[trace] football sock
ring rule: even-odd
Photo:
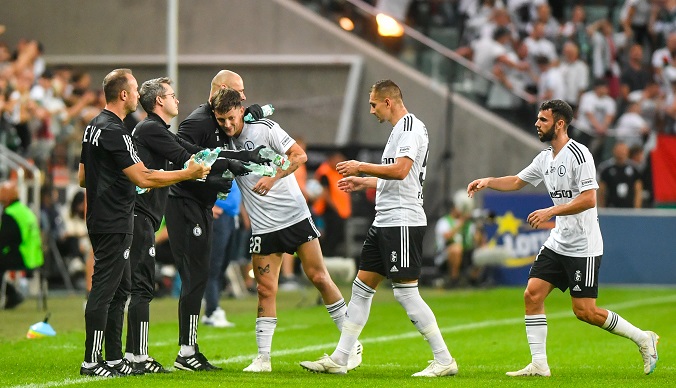
[[[342,326],[342,330],[339,342],[335,350],[331,356],[332,360],[340,365],[346,365],[351,351],[368,319],[373,297],[376,290],[370,287],[357,278],[353,282],[351,299],[347,308],[347,314]]]
[[[402,306],[405,310],[409,318],[416,328],[423,336],[430,346],[434,355],[434,359],[445,366],[452,362],[452,358],[441,334],[434,314],[427,304],[419,294],[418,283],[415,283],[393,283],[393,292],[396,299]]]
[[[540,366],[547,366],[546,344],[547,330],[548,328],[545,314],[538,314],[534,315],[525,315],[525,322],[527,338],[532,356],[532,362]]]
[[[81,366],[87,368],[91,368],[98,364],[97,362],[84,362],[83,360],[83,364],[82,362]]]
[[[131,362],[135,362],[136,360],[136,359],[133,353],[127,352],[125,352],[124,357],[126,359],[130,361]]]
[[[144,362],[150,357],[146,354],[144,355],[136,355],[135,357],[135,361],[138,362]]]
[[[624,319],[616,313],[608,310],[608,316],[602,327],[604,329],[611,333],[630,339],[638,345],[646,339],[647,334]]]
[[[195,347],[191,345],[180,345],[180,349],[179,354],[182,357],[189,357],[194,355],[195,353]]]
[[[110,366],[114,366],[118,364],[123,361],[120,358],[119,360],[115,360],[107,361],[107,364]]]
[[[271,347],[273,335],[277,324],[277,318],[268,317],[256,318],[256,341],[258,348],[258,354],[268,358],[270,357]]]
[[[326,308],[334,322],[340,331],[342,331],[343,323],[345,319],[345,315],[347,311],[347,305],[342,297],[340,300],[330,305],[325,305]]]

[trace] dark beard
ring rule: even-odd
[[[548,142],[552,141],[554,136],[555,132],[552,127],[551,129],[550,127],[550,131],[546,132],[542,132],[542,134],[539,138],[541,142]]]

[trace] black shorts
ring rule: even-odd
[[[364,271],[375,272],[392,279],[416,279],[420,278],[422,259],[422,244],[426,229],[426,226],[412,227],[403,226],[399,227],[381,227],[371,226],[368,232],[362,249],[359,269]]]
[[[253,234],[250,239],[249,253],[254,254],[266,255],[283,252],[293,254],[296,252],[298,246],[318,238],[321,236],[311,217],[310,217],[286,228],[273,232],[261,234]]]
[[[602,256],[590,257],[572,257],[559,254],[546,247],[542,247],[535,260],[529,274],[529,278],[536,278],[544,280],[552,284],[563,292],[570,288],[570,297],[579,298],[592,298],[596,299],[598,295],[598,275],[601,263]]]

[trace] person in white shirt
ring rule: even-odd
[[[557,65],[551,63],[549,59],[545,56],[538,56],[536,59],[540,72],[538,83],[538,102],[541,102],[552,99],[562,99],[565,95],[566,86],[562,75]]]
[[[297,253],[308,278],[319,291],[326,308],[338,329],[342,330],[347,308],[340,291],[331,278],[325,265],[319,241],[320,233],[312,220],[310,211],[293,172],[308,159],[305,151],[275,121],[263,119],[248,123],[243,122],[244,112],[240,92],[226,87],[215,93],[210,100],[217,123],[229,138],[231,148],[237,150],[253,150],[263,145],[288,158],[290,165],[285,171],[278,167],[274,177],[262,176],[254,173],[234,177],[240,189],[244,206],[250,218],[252,235],[249,246],[258,295],[258,313],[255,327],[258,356],[242,371],[249,372],[272,372],[270,356],[273,335],[277,324],[276,297],[283,253]],[[348,351],[348,369],[355,369],[361,362],[362,346],[357,340]]]
[[[639,102],[630,102],[630,103],[625,112],[619,118],[616,124],[616,140],[626,144],[628,148],[635,145],[643,146],[645,138],[649,135],[650,131],[646,121],[641,115],[641,106]]]
[[[565,87],[563,99],[576,111],[578,106],[579,99],[581,95],[589,86],[589,66],[579,58],[579,49],[576,43],[569,41],[563,45],[563,59],[559,67],[565,83]]]
[[[557,287],[563,292],[569,289],[574,314],[581,321],[603,328],[609,332],[632,340],[638,347],[643,359],[644,373],[649,374],[653,372],[658,359],[656,347],[659,337],[653,332],[639,329],[612,311],[600,308],[596,304],[598,293],[598,274],[603,253],[603,244],[596,207],[598,185],[594,161],[590,152],[585,146],[571,139],[567,132],[573,117],[572,108],[563,100],[550,100],[541,104],[535,125],[539,139],[551,144],[533,159],[532,163],[516,175],[476,179],[466,187],[469,197],[486,188],[502,191],[515,191],[523,188],[529,183],[536,186],[543,181],[555,206],[536,210],[528,215],[527,221],[532,228],[544,227],[554,216],[556,225],[535,258],[524,295],[526,332],[533,361],[522,370],[507,372],[507,376],[551,376],[546,351],[547,321],[545,313],[545,299]]]
[[[588,146],[594,156],[598,158],[603,150],[604,145],[610,126],[614,121],[616,116],[617,106],[615,100],[608,95],[608,87],[606,81],[602,79],[596,79],[594,83],[593,89],[582,94],[577,115],[576,128],[582,132],[580,135],[581,142]]]
[[[382,155],[382,165],[350,160],[336,164],[336,170],[344,176],[338,183],[340,189],[347,192],[376,188],[376,216],[363,245],[358,273],[353,285],[345,323],[337,347],[331,355],[325,355],[317,361],[301,361],[301,367],[314,372],[340,374],[345,374],[348,354],[368,320],[373,297],[379,284],[386,278],[391,279],[395,299],[402,305],[411,321],[431,347],[435,358],[426,369],[411,375],[415,377],[438,377],[458,374],[458,367],[443,339],[434,314],[419,294],[418,281],[421,272],[423,239],[428,222],[423,207],[423,184],[425,179],[429,145],[428,132],[422,121],[408,111],[404,105],[400,88],[392,80],[382,80],[373,85],[369,96],[370,112],[382,123],[386,121],[394,125]]]

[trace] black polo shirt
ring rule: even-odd
[[[220,128],[209,104],[201,105],[196,109],[184,120],[179,124],[178,137],[188,142],[200,147],[212,149],[217,147],[226,148],[227,140],[227,136]],[[188,198],[196,201],[205,208],[211,209],[215,202],[219,189],[207,185],[204,181],[194,180],[179,182],[171,187],[169,193],[170,196]],[[224,159],[218,159],[212,166],[212,173],[216,173],[224,171],[227,167],[227,161]],[[175,165],[174,168],[182,168],[182,165]]]
[[[98,116],[93,119],[85,129],[83,138],[80,162],[84,164],[85,169],[87,208],[87,225],[89,233],[133,233],[133,210],[135,198],[135,185],[128,179],[122,170],[142,161],[138,156],[131,136],[121,119],[113,113],[104,109]]]
[[[182,167],[192,154],[199,152],[203,148],[195,146],[180,138],[175,134],[169,131],[169,126],[157,114],[150,112],[148,116],[137,125],[132,133],[140,157],[147,168],[157,170],[170,170],[169,162]],[[140,212],[151,218],[154,228],[158,231],[165,209],[169,187],[155,188],[143,194],[137,194],[136,199],[135,211]]]
[[[636,167],[629,163],[622,165],[613,163],[611,164],[602,163],[599,167],[600,171],[600,180],[606,184],[606,207],[625,208],[633,208],[635,195],[635,182],[641,179],[640,173]]]

